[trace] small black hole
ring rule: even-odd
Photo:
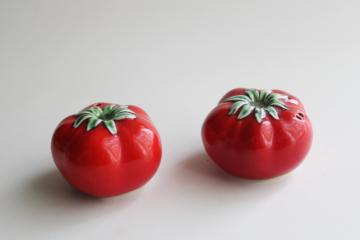
[[[303,114],[305,113],[300,112],[296,114],[296,118],[300,120],[304,120],[305,115]]]

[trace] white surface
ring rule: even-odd
[[[274,239],[278,240],[299,239],[359,239],[360,165],[358,150],[359,120],[358,101],[360,72],[359,1],[279,1],[194,1],[28,1],[1,0],[0,5],[0,96],[1,104],[0,133],[0,239],[115,239]],[[164,152],[161,166],[155,177],[142,189],[123,196],[107,199],[97,200],[85,197],[73,191],[56,171],[50,155],[49,142],[54,128],[61,119],[89,104],[100,100],[142,106],[150,115],[161,133]],[[304,164],[289,175],[267,181],[253,182],[236,179],[223,173],[206,159],[200,139],[200,129],[203,119],[225,92],[237,86],[285,89],[303,99],[313,123],[315,137],[313,147]]]

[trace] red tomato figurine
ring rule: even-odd
[[[57,127],[52,138],[51,146],[53,158],[57,167],[68,182],[80,191],[93,196],[100,197],[106,197],[121,194],[135,189],[146,183],[155,173],[160,164],[161,154],[161,144],[159,134],[146,113],[140,108],[136,106],[122,106],[115,104],[100,103],[89,106],[76,115],[72,115],[64,119]]]
[[[221,99],[219,103],[206,118],[202,128],[202,139],[207,152],[214,162],[226,171],[233,175],[244,178],[255,179],[263,179],[270,178],[284,174],[290,171],[300,164],[308,152],[310,148],[312,140],[312,129],[310,121],[301,102],[294,96],[284,91],[278,90],[269,91],[252,89],[237,88],[230,91]]]

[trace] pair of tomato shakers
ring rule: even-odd
[[[74,187],[82,192],[95,197],[107,197],[121,194],[138,188],[145,184],[155,173],[159,166],[162,154],[160,136],[146,112],[137,106],[125,106],[107,103],[99,103],[88,106],[78,113],[65,118],[57,127],[52,138],[51,147],[53,158],[57,167],[66,180]],[[205,120],[202,127],[202,140],[207,153],[213,161],[225,171],[235,176],[250,179],[266,179],[285,174],[299,165],[309,151],[312,140],[312,127],[303,105],[296,97],[284,91],[278,90],[265,91],[264,90],[237,88],[225,94],[218,104],[210,113]]]

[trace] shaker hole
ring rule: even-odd
[[[297,113],[295,117],[299,120],[304,120],[305,116],[304,113],[300,112],[298,113]]]

